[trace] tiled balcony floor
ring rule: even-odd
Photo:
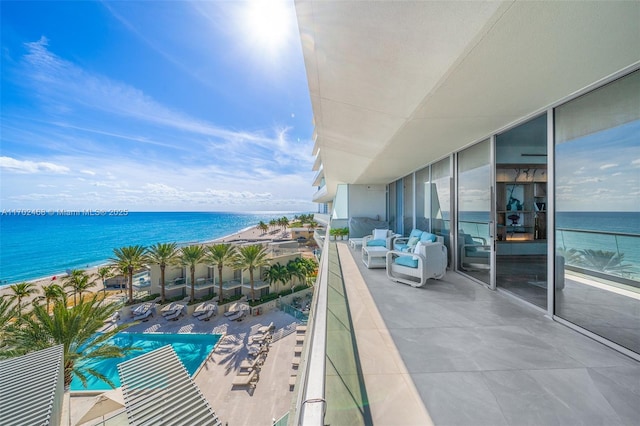
[[[345,244],[339,244],[339,251],[346,287],[355,289],[348,295],[362,300],[350,300],[354,325],[374,424],[418,424],[414,417],[404,419],[398,398],[376,399],[376,393],[384,374],[389,374],[388,382],[393,382],[393,372],[386,372],[381,366],[388,354],[364,341],[373,327],[387,327],[382,333],[390,335],[431,421],[437,425],[636,425],[640,416],[640,363],[545,317],[543,313],[500,293],[491,291],[451,271],[440,281],[429,280],[426,287],[418,289],[388,281],[384,269],[368,270],[362,264],[358,253]],[[359,302],[373,300],[368,307],[376,312],[363,313]],[[360,321],[364,316],[371,318],[379,313],[382,321]],[[365,292],[355,287],[366,285]]]

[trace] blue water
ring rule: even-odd
[[[107,262],[113,255],[113,248],[140,244],[146,246],[161,242],[175,242],[182,244],[208,241],[224,237],[246,228],[255,226],[261,221],[267,221],[285,216],[291,219],[296,213],[284,212],[233,213],[213,212],[134,212],[124,216],[63,216],[59,215],[29,216],[0,215],[0,286],[22,281],[56,275],[70,269],[94,266]]]
[[[122,347],[129,347],[133,346],[141,348],[141,350],[132,351],[124,358],[116,358],[87,362],[84,366],[91,366],[114,382],[116,387],[120,386],[120,382],[117,367],[120,363],[170,344],[190,375],[192,376],[208,356],[222,336],[218,334],[173,334],[151,333],[128,333],[124,332],[117,334],[106,342]],[[83,386],[80,380],[74,376],[71,385],[71,391],[95,390],[107,390],[111,388],[107,383],[92,376],[88,376],[87,387]]]

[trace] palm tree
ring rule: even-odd
[[[6,340],[4,336],[11,327],[10,326],[12,319],[15,318],[16,314],[15,308],[11,302],[10,297],[2,296],[0,299],[0,358],[3,353],[7,353],[7,356],[10,356],[9,350],[10,348],[6,342]]]
[[[22,313],[21,311],[22,307],[22,300],[26,297],[37,292],[37,290],[34,284],[26,282],[22,282],[22,283],[10,285],[10,288],[13,293],[11,297],[12,299],[17,301],[17,309],[18,317],[20,317]]]
[[[64,387],[68,389],[74,375],[80,379],[85,386],[89,375],[97,377],[114,387],[114,383],[102,374],[89,367],[85,366],[85,361],[90,359],[94,360],[123,357],[130,351],[137,348],[122,348],[105,342],[115,334],[134,323],[123,324],[107,332],[96,333],[104,326],[104,321],[115,313],[120,307],[114,303],[105,303],[95,294],[89,299],[85,300],[81,298],[77,305],[67,309],[66,296],[54,302],[52,315],[41,305],[36,303],[32,312],[23,318],[23,324],[19,327],[12,327],[6,334],[6,345],[13,349],[11,355],[22,354],[60,344],[64,345]]]
[[[209,247],[205,259],[206,262],[211,265],[217,265],[218,271],[219,299],[219,303],[223,304],[223,291],[222,272],[224,266],[232,266],[235,262],[237,250],[235,246],[228,244],[216,244]],[[260,223],[264,225],[264,222]]]
[[[128,272],[128,303],[133,303],[133,274],[135,270],[141,268],[146,261],[146,248],[141,245],[137,245],[133,246],[127,246],[120,248],[113,249],[115,257],[111,259],[112,265],[119,270]]]
[[[46,300],[46,309],[48,313],[52,299],[54,301],[64,296],[64,291],[62,287],[57,284],[46,285],[42,286],[42,291],[43,295],[38,299],[42,300]]]
[[[283,227],[283,231],[284,229],[285,231],[289,224],[289,219],[287,217],[283,216],[280,220]]]
[[[588,268],[603,272],[617,274],[621,275],[632,270],[632,265],[623,263],[624,259],[624,253],[619,253],[611,251],[596,250],[590,249],[580,250],[581,256],[581,263]]]
[[[307,227],[311,230],[313,230],[318,227],[318,223],[314,220],[313,219],[309,221]]]
[[[291,278],[297,278],[301,282],[306,279],[306,266],[300,261],[300,257],[295,259],[291,260],[287,263],[286,268]]]
[[[264,278],[271,284],[276,284],[276,293],[279,293],[279,289],[277,285],[280,281],[284,286],[290,278],[290,274],[286,266],[277,263],[269,267],[264,273]]]
[[[277,220],[273,219],[272,219],[269,221],[269,225],[270,227],[275,229],[276,225],[278,224]]]
[[[99,279],[100,277],[103,287],[103,295],[106,295],[106,280],[114,276],[114,272],[112,267],[108,266],[102,266],[97,269],[96,274]]]
[[[149,262],[159,264],[161,273],[160,279],[161,283],[161,303],[165,303],[165,272],[166,266],[176,262],[178,255],[177,243],[158,243],[151,246],[147,251],[147,255]]]
[[[268,265],[267,253],[265,248],[258,244],[257,244],[240,247],[237,259],[236,260],[236,267],[240,269],[249,271],[250,278],[251,296],[252,300],[255,300],[254,279],[254,270]]]
[[[189,267],[190,269],[191,286],[190,303],[193,303],[195,299],[195,269],[197,264],[202,262],[204,258],[206,253],[204,247],[199,245],[190,245],[182,248],[179,257],[179,261],[182,266]]]
[[[9,297],[5,297],[3,296],[0,300],[0,341],[2,340],[1,338],[2,334],[5,329],[6,325],[8,325],[10,320],[15,317],[15,307],[13,306]]]
[[[74,305],[77,304],[76,295],[79,293],[80,298],[82,298],[82,293],[90,288],[95,286],[95,282],[90,280],[90,276],[86,274],[85,270],[78,269],[74,269],[64,280],[64,287],[70,287],[73,293],[74,301]]]
[[[257,224],[257,229],[263,232],[263,235],[265,235],[269,228],[269,227],[264,221],[260,221],[258,225]]]

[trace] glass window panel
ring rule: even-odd
[[[403,229],[403,234],[408,236],[413,227],[413,174],[407,176],[403,180],[404,202]]]
[[[640,240],[640,157],[638,149],[640,145],[640,70],[624,77],[555,109],[555,172],[556,276],[555,309],[556,315],[640,354]]]
[[[416,197],[416,204],[415,208],[416,214],[416,228],[423,230],[430,230],[429,216],[430,210],[430,190],[429,166],[415,173],[416,189],[415,187]]]
[[[443,236],[448,250],[449,259],[450,261],[452,253],[451,244],[450,224],[451,216],[451,159],[449,157],[439,161],[431,166],[431,214],[432,232],[437,235]]]
[[[458,155],[458,230],[460,235],[459,242],[459,269],[488,284],[490,283],[490,239],[489,227],[491,207],[490,141],[486,140],[462,151]]]

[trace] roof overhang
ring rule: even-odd
[[[537,111],[541,111],[562,99],[640,60],[640,2],[603,1],[591,2],[467,1],[383,2],[296,0],[296,9],[316,128],[316,142],[324,170],[327,192],[317,199],[332,198],[339,183],[386,184]]]

